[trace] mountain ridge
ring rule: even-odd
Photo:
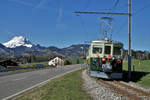
[[[21,43],[17,42],[17,44],[15,44],[16,42],[13,44],[11,40],[10,39],[11,43],[9,43],[14,45],[11,45],[13,47],[5,46],[6,45],[0,43],[0,57],[8,57],[6,58],[13,57],[18,57],[26,55],[30,56],[32,55],[36,55],[40,56],[41,55],[50,56],[54,56],[59,55],[69,58],[75,58],[85,55],[85,51],[87,51],[89,45],[83,44],[76,44],[63,48],[59,48],[55,46],[53,46],[45,47],[38,44],[37,45],[33,44],[26,38],[22,36],[18,36],[17,38],[21,38]],[[27,46],[24,44],[30,44],[33,46]],[[14,36],[13,40],[15,38]]]

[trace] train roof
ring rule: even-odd
[[[123,43],[119,41],[112,40],[104,39],[100,39],[92,41],[92,43],[107,43],[118,44],[122,44],[123,46]]]

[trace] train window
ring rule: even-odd
[[[102,52],[102,46],[95,46],[97,45],[93,46],[93,52],[94,54],[99,53],[101,54]]]
[[[121,47],[114,47],[113,54],[114,55],[121,55]]]
[[[111,54],[111,46],[105,46],[105,54]]]

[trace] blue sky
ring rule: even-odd
[[[1,0],[0,3],[0,43],[3,43],[11,39],[12,37],[21,35],[27,37],[31,42],[35,44],[39,44],[45,46],[56,46],[61,48],[66,47],[72,44],[84,43],[84,41],[91,41],[100,38],[100,17],[106,17],[111,15],[83,15],[77,16],[72,12],[77,11],[95,11],[118,12],[127,12],[128,0],[120,0],[118,4],[115,9],[111,10],[116,0]],[[149,20],[150,14],[150,0],[132,0],[133,4],[132,10],[133,14],[132,19],[132,48],[136,50],[150,50],[150,18]],[[113,31],[114,29],[113,35],[113,39],[123,42],[126,49],[128,48],[128,16],[123,16],[113,15]]]

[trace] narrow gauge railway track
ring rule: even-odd
[[[150,93],[148,93],[142,90],[138,89],[137,89],[126,84],[122,83],[118,81],[108,81],[97,78],[96,79],[98,83],[101,83],[105,86],[112,89],[116,92],[122,95],[127,97],[132,100],[150,100]]]
[[[149,97],[150,99],[150,93],[148,93],[144,91],[133,87],[123,83],[117,81],[113,81],[114,83],[127,88],[132,90],[133,91],[134,91],[140,95],[143,96]]]

